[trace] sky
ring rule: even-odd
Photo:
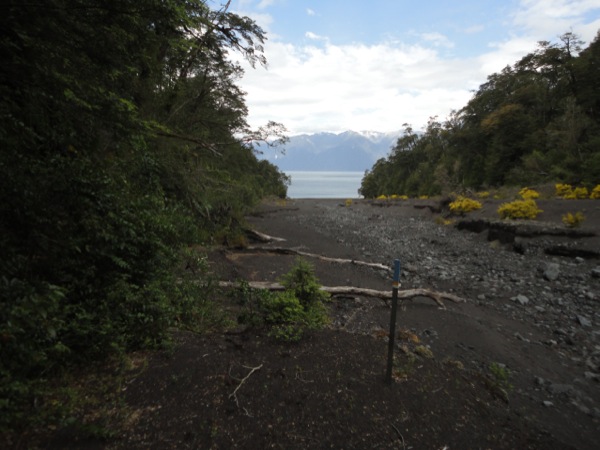
[[[232,0],[229,11],[252,18],[266,31],[265,55],[269,66],[252,68],[237,55],[231,56],[247,70],[238,84],[247,93],[248,121],[252,127],[258,127],[272,120],[287,126],[289,136],[303,133],[357,131],[391,132],[403,129],[407,123],[415,130],[422,130],[432,116],[443,122],[452,111],[463,107],[489,75],[500,71],[536,49],[539,41],[559,42],[558,37],[566,32],[573,31],[588,45],[600,31],[600,0]],[[213,0],[216,6],[224,4],[225,0]]]

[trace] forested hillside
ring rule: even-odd
[[[594,185],[600,183],[600,33],[586,49],[576,35],[570,32],[561,36],[558,45],[540,41],[538,48],[501,72],[489,76],[466,105],[442,123],[435,118],[431,119],[423,135],[418,135],[408,126],[389,156],[379,160],[364,176],[359,193],[366,197],[385,195],[434,195],[467,188],[495,187],[505,185],[523,185],[546,182],[565,182],[573,184]]]
[[[212,11],[203,0],[46,0],[35,2],[11,1],[0,6],[0,143],[0,249],[0,433],[7,425],[28,417],[43,404],[44,380],[75,362],[83,362],[125,350],[156,345],[165,337],[168,327],[186,322],[195,327],[210,297],[210,284],[201,282],[202,257],[191,260],[198,284],[185,283],[172,270],[185,247],[235,237],[244,212],[264,195],[286,196],[287,178],[270,163],[256,159],[251,142],[273,136],[283,139],[283,127],[272,122],[259,130],[248,129],[244,94],[236,84],[243,71],[228,59],[228,52],[239,52],[254,65],[266,64],[261,48],[266,34],[250,19],[228,12],[228,5]]]

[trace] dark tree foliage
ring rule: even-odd
[[[266,35],[252,20],[222,10],[212,10],[201,0],[47,0],[30,2],[10,1],[0,6],[0,199],[0,402],[0,429],[32,415],[33,398],[40,394],[44,378],[73,363],[87,361],[119,351],[159,344],[165,338],[167,328],[188,319],[195,308],[186,286],[175,282],[173,267],[180,249],[235,231],[245,211],[264,195],[286,196],[287,178],[273,166],[256,158],[250,140],[266,138],[273,131],[283,141],[282,127],[275,123],[257,132],[247,128],[244,94],[236,84],[243,71],[226,57],[229,51],[241,52],[252,64],[266,64],[261,49]],[[208,290],[192,293],[198,303],[209,296]]]
[[[458,189],[492,187],[550,182],[562,182],[594,186],[600,182],[600,35],[585,49],[576,35],[570,32],[561,36],[558,45],[540,41],[539,48],[510,67],[489,76],[486,83],[480,86],[466,106],[441,124],[433,117],[422,135],[417,135],[408,127],[388,157],[380,160],[365,175],[359,192],[366,197],[385,195],[431,195]]]

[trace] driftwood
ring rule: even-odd
[[[259,242],[265,243],[274,242],[272,241],[281,242],[285,241],[285,239],[277,237],[275,237],[250,229],[246,229],[245,232],[249,237]]]
[[[333,296],[338,295],[353,295],[370,297],[388,300],[392,298],[392,291],[385,291],[349,286],[321,286],[321,290]],[[433,291],[426,289],[419,288],[415,289],[399,290],[397,294],[399,299],[411,299],[417,297],[425,297],[434,300],[441,308],[446,309],[443,300],[448,300],[457,303],[465,302],[465,300],[452,294]],[[267,282],[249,282],[248,284],[251,288],[258,289],[264,289],[272,291],[282,291],[286,288],[279,283]],[[238,284],[231,282],[221,281],[218,286],[225,288],[234,288]]]
[[[277,247],[268,248],[262,247],[249,247],[242,249],[236,249],[236,252],[265,253],[270,253],[284,255],[295,255],[318,259],[322,261],[343,264],[350,264],[368,267],[389,272],[392,271],[391,267],[383,264],[366,262],[364,261],[339,258],[333,258],[296,250]]]

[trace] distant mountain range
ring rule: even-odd
[[[379,158],[387,156],[399,137],[402,135],[402,131],[386,133],[367,131],[359,132],[348,131],[337,134],[331,133],[302,134],[290,137],[290,141],[285,146],[285,155],[270,149],[258,148],[264,152],[262,158],[267,159],[284,172],[289,171],[364,171],[371,168]]]

